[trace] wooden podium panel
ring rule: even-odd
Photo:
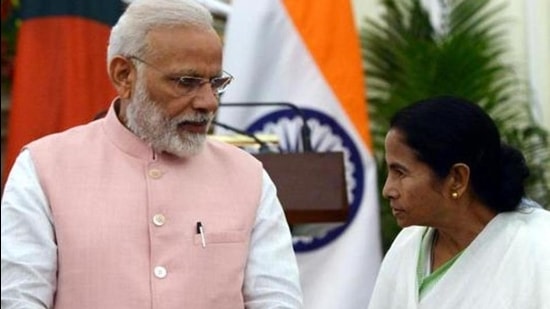
[[[292,224],[330,222],[341,222],[346,221],[348,214],[348,204],[343,152],[328,152],[322,153],[305,152],[301,153],[276,153],[254,154],[261,161],[277,187],[278,195],[284,209],[288,222]]]

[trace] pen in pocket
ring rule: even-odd
[[[196,233],[199,234],[200,234],[202,247],[204,248],[206,247],[206,243],[204,229],[202,222],[198,221],[196,224]]]

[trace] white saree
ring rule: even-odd
[[[415,226],[403,229],[395,240],[383,261],[371,299],[369,309],[539,309],[550,309],[550,212],[539,208],[528,207],[518,211],[500,214],[495,217],[463,252],[438,282],[420,300],[418,294],[417,265],[421,239],[426,227]]]

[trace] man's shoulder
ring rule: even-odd
[[[220,141],[208,138],[205,144],[204,155],[203,159],[212,160],[228,168],[232,167],[237,170],[258,171],[262,169],[262,164],[258,159],[248,152],[236,146]]]
[[[205,145],[205,148],[212,152],[225,154],[242,158],[248,160],[258,161],[253,155],[246,151],[234,145],[221,141],[211,138],[207,138]]]
[[[32,148],[51,147],[78,145],[84,143],[88,143],[93,140],[93,135],[97,134],[99,126],[99,121],[92,121],[92,122],[85,124],[78,125],[58,132],[51,133],[47,135],[40,137],[26,145],[25,148],[34,149]]]

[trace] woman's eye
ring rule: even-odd
[[[400,177],[399,178],[405,175],[403,171],[399,169],[390,169],[389,173],[396,177]]]

